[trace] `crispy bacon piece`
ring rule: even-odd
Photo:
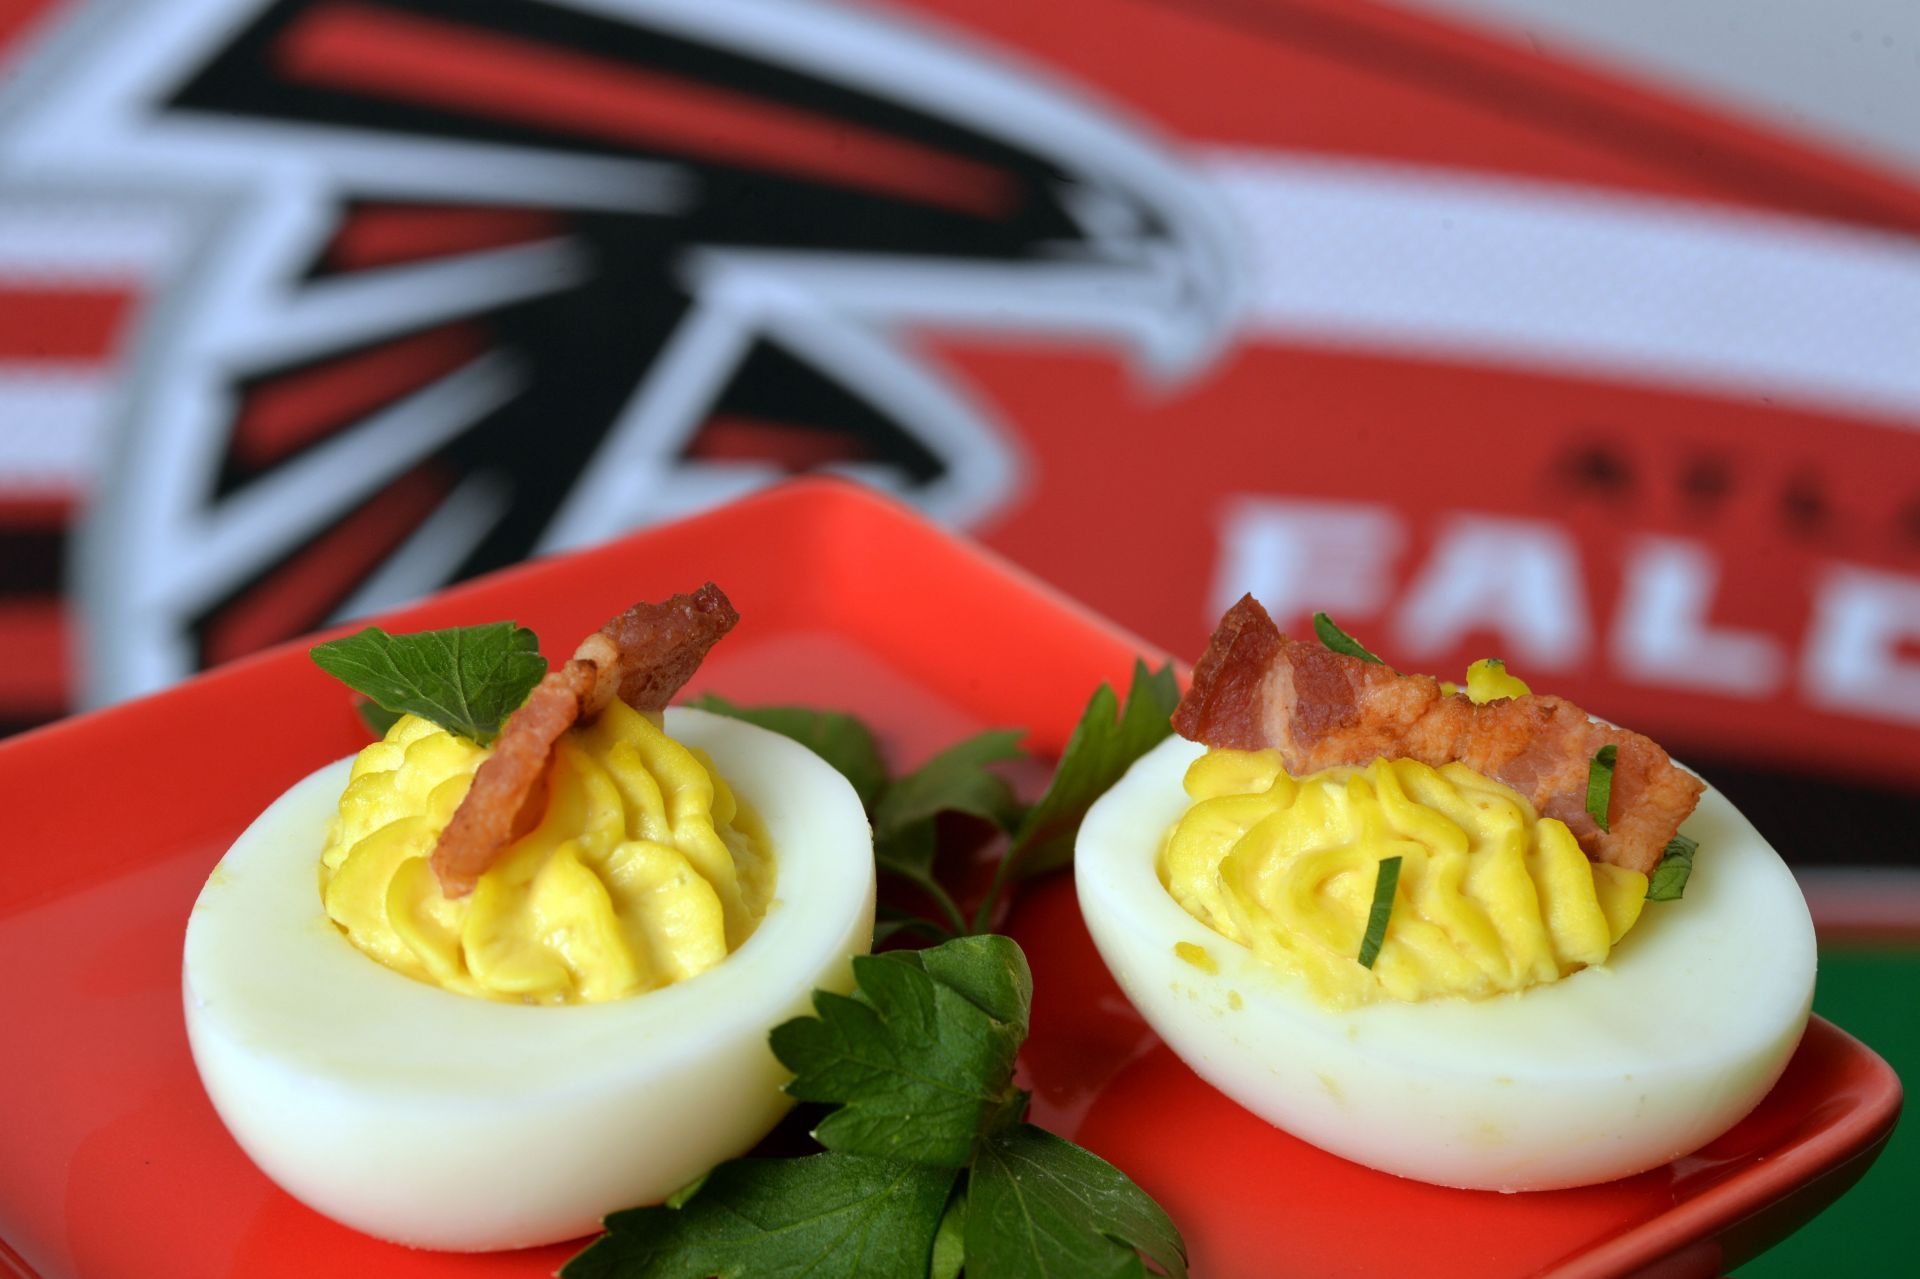
[[[1564,821],[1591,859],[1651,873],[1681,822],[1694,808],[1704,784],[1675,766],[1662,748],[1641,734],[1593,722],[1578,706],[1557,697],[1533,695],[1476,705],[1463,694],[1447,696],[1433,677],[1408,674],[1282,636],[1263,607],[1248,595],[1224,615],[1172,720],[1177,733],[1206,745],[1239,749],[1278,748],[1290,773],[1305,774],[1335,765],[1362,765],[1378,757],[1411,758],[1435,767],[1455,760],[1526,795],[1542,815]],[[1585,809],[1589,764],[1597,750],[1610,742],[1618,751],[1610,794],[1608,831],[1602,831]]]
[[[597,715],[615,695],[642,712],[661,711],[695,671],[708,652],[738,621],[738,615],[719,587],[709,582],[691,595],[676,595],[662,603],[637,603],[581,643],[572,659],[548,673],[504,725],[490,757],[483,762],[432,853],[430,864],[447,898],[466,896],[504,848],[536,825],[543,807],[542,783],[556,742],[576,721]]]

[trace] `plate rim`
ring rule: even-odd
[[[1104,661],[1126,652],[1160,661],[1165,653],[1044,582],[1036,575],[894,500],[839,478],[806,476],[672,522],[651,526],[580,552],[512,565],[377,615],[338,624],[273,646],[139,699],[82,712],[0,742],[0,780],[47,752],[58,753],[126,716],[154,714],[246,681],[322,636],[342,634],[365,624],[400,623],[424,613],[458,612],[473,601],[542,577],[569,561],[624,554],[671,531],[683,536],[745,512],[803,522],[842,517],[905,533],[1015,592],[1023,603],[1046,608],[1073,624],[1079,641],[1098,641]],[[1793,1229],[1798,1230],[1865,1174],[1893,1132],[1903,1105],[1903,1087],[1890,1065],[1865,1043],[1816,1013],[1807,1032],[1833,1035],[1839,1052],[1866,1072],[1855,1101],[1829,1123],[1803,1140],[1770,1149],[1766,1158],[1747,1161],[1735,1174],[1537,1272],[1537,1279],[1598,1279],[1632,1274],[1707,1239],[1724,1240],[1728,1232],[1836,1173],[1852,1175]],[[40,1274],[0,1235],[0,1270],[38,1279]],[[0,903],[0,918],[65,895],[57,888]],[[1758,1253],[1728,1259],[1739,1265]],[[1766,1238],[1762,1251],[1785,1236]],[[1807,1047],[1804,1035],[1795,1057]]]

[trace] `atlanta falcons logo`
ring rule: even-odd
[[[9,177],[174,203],[196,228],[190,250],[142,325],[135,384],[80,543],[76,587],[86,616],[89,700],[124,697],[334,619],[389,606],[461,577],[703,507],[799,470],[836,470],[898,493],[940,519],[964,525],[991,513],[1020,483],[1018,451],[986,408],[914,346],[916,332],[967,330],[1117,344],[1148,378],[1180,379],[1206,364],[1229,338],[1236,304],[1231,233],[1204,189],[1139,129],[1001,56],[890,13],[801,0],[604,0],[476,5],[468,0],[146,0],[93,5],[26,72],[0,145]]]

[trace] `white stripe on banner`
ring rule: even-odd
[[[1469,176],[1452,171],[1223,150],[1204,153],[1200,165],[1240,219],[1254,266],[1248,321],[1254,333],[1281,339],[1557,370],[1690,388],[1744,400],[1778,396],[1920,426],[1920,240],[1807,219],[1736,210],[1697,202],[1605,193],[1559,184]]]
[[[97,365],[87,364],[64,368],[51,362],[31,363],[0,362],[0,496],[14,497],[35,494],[64,497],[79,496],[90,489],[102,465],[105,433],[116,380]]]
[[[183,219],[158,205],[129,198],[106,199],[33,194],[12,190],[0,196],[0,281],[12,285],[59,283],[123,283],[136,286],[152,281],[181,260],[189,245]]]
[[[1211,150],[1196,162],[1242,225],[1252,278],[1245,336],[1598,375],[1755,401],[1768,396],[1920,427],[1920,240],[1811,220],[1556,184],[1274,152]],[[157,281],[185,250],[184,227],[170,212],[129,201],[9,192],[0,201],[0,281],[24,284]],[[112,371],[20,363],[0,365],[0,491],[86,489],[99,462]]]

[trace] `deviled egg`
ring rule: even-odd
[[[1642,736],[1602,723],[1483,664],[1464,695],[1426,676],[1398,674],[1348,640],[1336,651],[1285,639],[1250,598],[1225,618],[1174,720],[1179,732],[1142,758],[1087,814],[1074,858],[1080,907],[1097,948],[1134,1006],[1194,1071],[1251,1111],[1312,1144],[1377,1169],[1448,1186],[1511,1191],[1604,1182],[1663,1164],[1720,1136],[1759,1103],[1786,1066],[1809,1016],[1816,962],[1812,923],[1791,872],[1737,809]],[[1680,862],[1693,866],[1679,896]]]
[[[241,1146],[276,1183],[316,1210],[366,1234],[422,1248],[491,1251],[583,1236],[611,1211],[659,1201],[757,1143],[792,1104],[767,1038],[773,1026],[807,1011],[813,989],[851,989],[851,958],[870,949],[875,891],[871,833],[861,801],[841,774],[799,743],[741,721],[678,707],[644,714],[614,698],[545,743],[553,757],[537,770],[540,810],[464,891],[436,882],[432,856],[454,811],[476,790],[488,750],[408,715],[358,756],[327,765],[285,791],[238,839],[210,876],[187,923],[183,979],[188,1040],[210,1100]]]
[[[1685,828],[1704,850],[1681,901],[1653,904],[1602,964],[1512,993],[1402,1001],[1389,998],[1339,1007],[1316,995],[1306,974],[1286,971],[1200,922],[1170,894],[1157,869],[1163,842],[1191,805],[1182,777],[1207,748],[1175,736],[1141,759],[1088,813],[1075,847],[1078,900],[1096,946],[1135,1008],[1199,1075],[1254,1113],[1318,1147],[1378,1169],[1447,1186],[1503,1190],[1547,1189],[1610,1180],[1665,1163],[1719,1136],[1756,1105],[1784,1069],[1806,1023],[1813,985],[1815,944],[1804,900],[1780,857],[1723,796],[1709,788]]]

